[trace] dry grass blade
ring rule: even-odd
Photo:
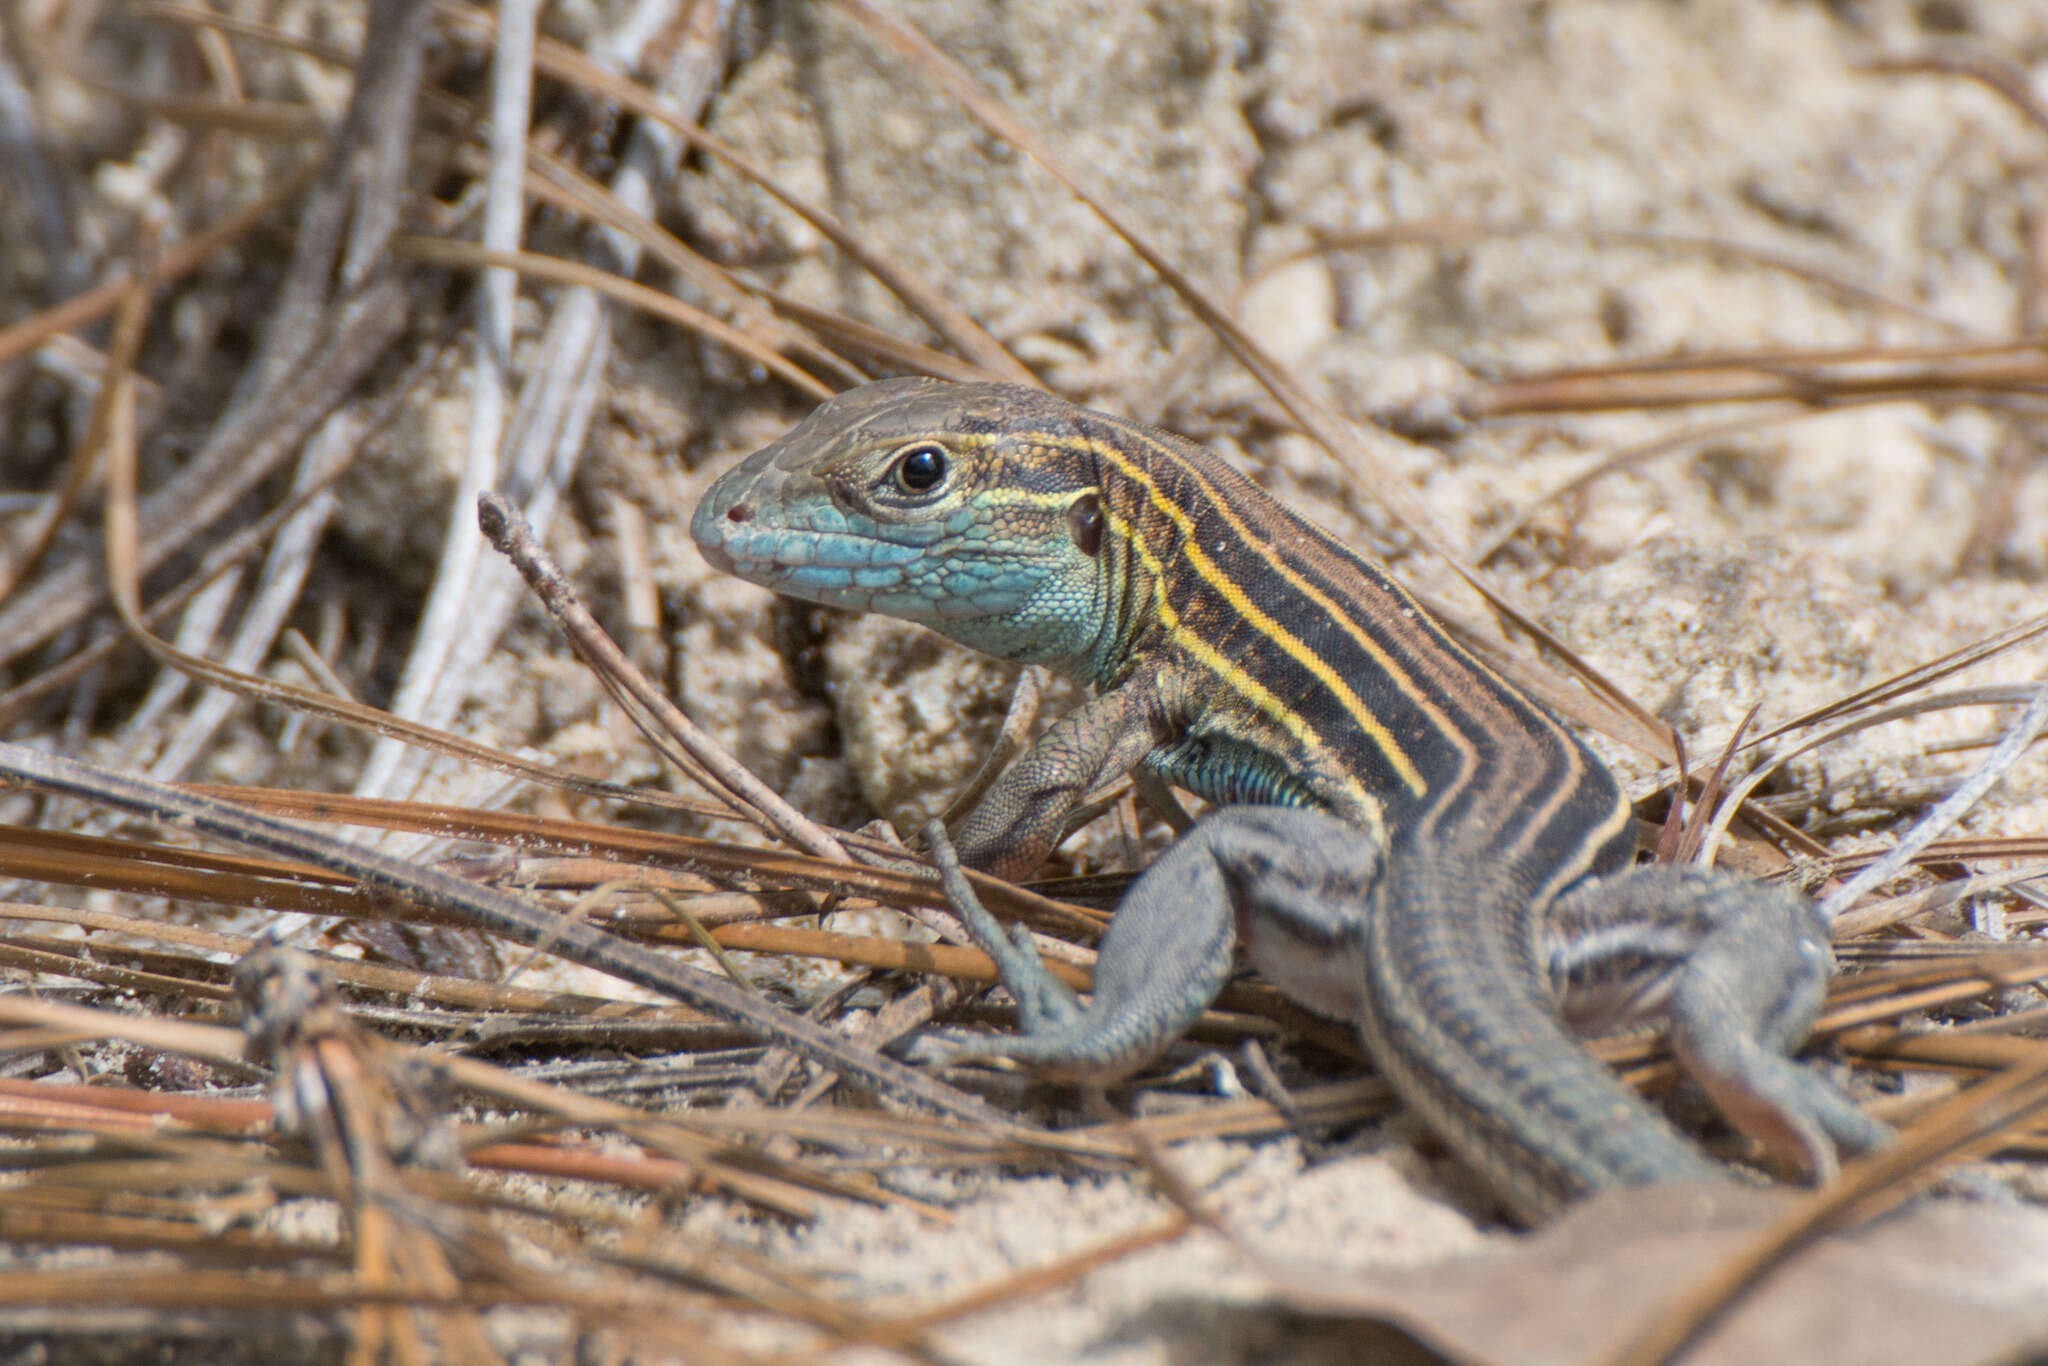
[[[554,990],[531,989],[377,963],[330,957],[322,961],[335,978],[360,991],[380,993],[417,1007],[577,1016],[597,1022],[697,1023],[705,1016]],[[67,925],[116,937],[116,943],[132,946],[139,939],[186,947],[208,956],[184,960],[191,971],[179,984],[181,994],[191,996],[219,995],[205,984],[226,981],[222,960],[238,958],[257,947],[257,939],[111,913],[0,902],[0,923]],[[101,940],[49,940],[49,947],[69,956],[56,970],[69,976],[99,968],[135,950]],[[298,901],[280,895],[276,906],[328,914],[375,913],[367,897],[351,903],[344,891],[333,898]],[[267,897],[227,897],[211,878],[201,883],[195,900],[220,899],[224,905],[270,904]],[[171,895],[159,879],[137,877],[137,895]],[[38,878],[39,874],[2,855],[0,863],[13,876]],[[41,878],[59,885],[88,876],[51,872]],[[0,946],[24,943],[27,937],[9,933]]]
[[[1919,916],[1966,899],[2048,876],[2048,863],[2035,862],[1999,871],[1946,881],[1920,891],[1898,895],[1856,909],[1843,911],[1835,920],[1834,933],[1838,938],[1849,938],[1905,923]],[[2003,850],[1977,856],[2000,856]]]
[[[351,918],[387,918],[396,914],[386,899],[316,867],[186,851],[45,831],[11,839],[0,829],[0,873],[54,883],[225,905],[245,905]],[[506,839],[523,830],[527,843],[576,848],[617,835],[610,848],[644,870],[661,863],[773,883],[861,889],[884,904],[944,903],[935,889],[897,870],[861,869],[730,845],[504,816],[429,822],[413,811],[413,820],[391,823],[392,828],[430,828],[443,835]],[[826,959],[845,965],[930,974],[978,986],[996,981],[994,966],[980,950],[810,929],[740,923],[718,925],[705,931],[720,948]],[[336,962],[330,968],[353,985],[462,1009],[571,1010],[597,1019],[642,1014],[641,1008],[364,963]],[[113,915],[0,905],[0,920],[41,920],[167,940],[207,952],[240,955],[253,941]],[[1219,998],[1219,1010],[1268,1019],[1342,1057],[1356,1054],[1348,1032],[1304,1012],[1267,987],[1237,983]],[[97,949],[91,962],[51,953],[75,954],[75,946],[56,942],[34,946],[20,937],[1,951],[50,970],[136,987],[146,984],[117,962],[122,950]],[[989,899],[1045,928],[1092,937],[1100,923],[1094,915],[1011,888]],[[640,940],[690,947],[697,932],[655,917],[609,914],[605,923]],[[1198,1038],[1235,1038],[1239,1022],[1211,1011],[1196,1028]],[[397,804],[333,798],[318,805],[355,812],[359,819]],[[1071,963],[1048,964],[1068,984],[1086,990],[1090,974]],[[180,970],[216,979],[201,960],[180,960]],[[218,996],[221,989],[186,980],[184,991]],[[304,812],[314,803],[302,801],[286,808]]]
[[[1898,993],[1966,984],[1979,993],[2034,981],[2048,964],[2048,948],[2025,944],[1988,947],[1965,942],[1933,942],[1900,946],[1917,950],[1887,964],[1880,962],[1857,974],[1839,977],[1831,983],[1829,997],[1831,1007],[1866,1004],[1881,1000],[1899,1000]],[[1833,1009],[1823,1019],[1822,1029],[1837,1029],[1845,1026]],[[1928,1002],[1914,1000],[1903,1005],[1898,1013],[1924,1007]]]
[[[311,866],[201,853],[56,832],[24,832],[16,839],[0,828],[0,874],[53,883],[214,904],[379,920],[398,914],[386,898]],[[844,965],[934,975],[979,986],[996,981],[994,966],[981,950],[811,929],[740,923],[714,926],[704,932],[722,949],[827,959]],[[651,1018],[643,1007],[345,960],[328,967],[351,985],[415,1001],[471,1010],[572,1011],[593,1019]],[[646,869],[659,862],[756,879],[830,887],[856,883],[871,871],[781,855],[779,864],[765,863],[763,851],[743,846],[642,835],[614,848]],[[131,937],[155,938],[211,954],[242,955],[255,941],[122,916],[0,903],[0,919],[68,924]],[[170,979],[145,981],[120,960],[126,951],[108,945],[81,959],[74,944],[15,936],[0,952],[47,970],[137,988],[165,989]],[[1342,1057],[1356,1053],[1349,1033],[1302,1011],[1266,987],[1237,983],[1218,1002],[1220,1010],[1268,1019]],[[437,834],[506,839],[518,828],[531,838],[574,848],[582,843],[573,829],[520,817],[457,824],[434,822]],[[694,930],[648,916],[605,916],[615,930],[645,941],[688,947],[698,940]],[[900,872],[874,869],[865,890],[882,903],[943,902],[934,890]],[[1016,915],[1019,901],[1033,906],[1029,919],[1048,928],[1092,936],[1099,922],[1077,908],[1062,907],[1056,917],[1041,912],[1059,903],[1030,903],[1029,894],[1013,890],[1006,912]],[[224,992],[204,959],[160,959],[160,971],[176,965],[181,994],[218,997]],[[1235,1038],[1240,1022],[1211,1011],[1196,1028],[1198,1038]],[[1074,964],[1055,961],[1047,965],[1071,986],[1086,990],[1090,974]],[[588,839],[603,839],[610,831],[586,826]],[[394,828],[427,824],[417,818]]]
[[[466,692],[467,670],[451,669],[452,660],[484,654],[493,646],[510,586],[481,569],[486,559],[466,515],[467,505],[485,489],[499,485],[518,461],[504,437],[513,420],[511,374],[518,275],[503,265],[492,265],[478,272],[469,349],[469,409],[461,464],[437,549],[433,577],[420,610],[419,623],[388,708],[404,719],[426,722],[451,718]],[[526,149],[532,117],[533,57],[539,14],[536,0],[507,0],[494,33],[487,96],[475,109],[488,116],[479,233],[485,251],[517,252],[523,242],[526,217]],[[559,386],[591,394],[603,359],[601,317],[589,292],[571,291],[551,333],[575,332],[584,339],[560,348],[519,393],[527,422],[518,439],[537,452],[554,434],[554,422],[532,420]],[[390,738],[380,738],[355,778],[355,791],[368,796],[404,795],[424,776],[425,761]],[[545,464],[568,478],[583,447],[582,418],[564,417],[562,458]],[[554,484],[536,469],[513,475],[542,506],[551,502]],[[569,412],[589,413],[591,404],[564,397]],[[424,23],[425,7],[413,7]]]
[[[407,1284],[437,1301],[452,1301],[460,1283],[449,1254],[458,1251],[470,1275],[481,1269],[516,1286],[529,1279],[493,1234],[458,1208],[420,1200],[406,1189],[398,1167],[420,1165],[452,1172],[461,1167],[454,1136],[401,1057],[381,1041],[358,1032],[338,1007],[335,985],[309,957],[276,945],[264,945],[238,964],[234,982],[250,1044],[272,1070],[271,1094],[279,1131],[305,1139],[348,1219],[355,1278],[373,1295]],[[497,1362],[473,1313],[453,1308],[419,1322],[375,1302],[356,1309],[353,1352],[374,1361],[388,1345],[402,1360],[424,1360],[428,1341],[434,1341],[448,1360],[469,1363]]]
[[[73,72],[72,79],[98,93],[174,123],[282,140],[315,138],[330,134],[333,130],[327,118],[317,110],[302,104],[275,101],[218,99],[201,96],[160,95],[140,92]]]
[[[123,367],[116,367],[103,389],[93,431],[106,434],[109,492],[105,541],[111,594],[123,622],[134,639],[164,663],[226,690],[255,700],[290,706],[301,712],[358,725],[391,739],[402,739],[544,781],[579,785],[596,795],[598,788],[618,792],[612,785],[577,781],[344,698],[332,697],[225,668],[180,649],[152,633],[140,603],[140,580],[149,555],[139,543],[134,474],[133,396]],[[130,351],[138,340],[146,292],[131,294]],[[700,777],[714,796],[732,800],[723,784]],[[701,776],[702,768],[685,762],[683,771]]]
[[[1993,393],[2032,394],[2048,381],[2048,347],[2036,341],[1939,347],[1806,352],[1788,350],[1569,369],[1487,383],[1467,401],[1472,416],[1481,419],[1552,412],[1590,412],[1786,400],[1824,406],[1855,399],[1955,398]]]
[[[1972,809],[2005,775],[2048,725],[2048,683],[2044,683],[2006,734],[1965,781],[1904,833],[1886,855],[1864,868],[1820,903],[1823,913],[1833,918],[1843,914],[1861,894],[1882,884]]]
[[[0,964],[39,976],[68,977],[91,982],[112,990],[204,1002],[226,1000],[228,992],[221,986],[197,980],[195,973],[205,972],[205,961],[175,955],[137,951],[89,954],[64,941],[16,933],[0,944]],[[124,957],[148,962],[159,971],[128,968],[112,960]]]
[[[1865,714],[1781,751],[1746,774],[1715,813],[1701,846],[1701,860],[1710,862],[1730,824],[1762,784],[1796,758],[1856,732],[1936,704],[1930,700],[1907,708],[1877,708],[1906,692],[2038,638],[2048,627],[2048,617],[2038,617],[1799,716],[1748,742],[1748,748],[1807,725],[1862,710]],[[1976,802],[2030,745],[2045,720],[2030,707],[1971,777],[1913,829],[1895,850],[1883,856],[1893,871],[1909,863]],[[1949,699],[1955,705],[1979,705],[1986,699],[1966,692]],[[1859,894],[1887,874],[1868,880],[1868,867],[1858,874]],[[1834,892],[1829,902],[1837,914],[1848,904]],[[2035,689],[2029,701],[2039,704],[2043,690]]]
[[[1921,854],[1921,862],[1958,861],[1998,858],[2040,858],[2048,855],[2048,836],[1977,837],[1965,836],[1936,842]],[[1834,867],[1847,870],[1862,866],[1879,855],[1880,851],[1864,851],[1840,855],[1834,861]]]
[[[0,1304],[20,1306],[123,1307],[226,1311],[345,1310],[368,1304],[475,1310],[498,1304],[563,1307],[598,1321],[620,1324],[659,1340],[702,1330],[690,1307],[676,1306],[667,1292],[649,1286],[599,1287],[559,1279],[538,1287],[512,1287],[483,1282],[465,1285],[452,1295],[438,1296],[416,1287],[371,1291],[348,1280],[314,1280],[257,1268],[221,1270],[181,1267],[169,1271],[126,1266],[116,1275],[101,1267],[88,1270],[16,1271],[0,1274]],[[735,1361],[728,1353],[706,1353],[706,1361]]]
[[[538,545],[525,521],[506,499],[487,493],[479,500],[478,515],[487,539],[514,564],[584,658],[653,744],[714,792],[728,793],[770,830],[816,856],[849,861],[840,843],[796,810],[717,745],[638,672],[583,607],[559,569]]]
[[[141,342],[149,301],[147,289],[132,288],[117,317],[116,340],[108,355],[108,369],[82,444],[87,459],[105,461],[107,492],[103,531],[109,590],[118,614],[134,633],[148,636],[142,625],[137,547],[135,399],[132,366]]]
[[[340,308],[330,327],[316,330],[321,342],[315,359],[285,380],[257,416],[226,426],[176,478],[145,500],[138,510],[136,572],[150,573],[197,534],[223,517],[229,507],[299,447],[321,419],[338,405],[401,334],[409,316],[402,291],[386,280]],[[104,599],[96,566],[75,560],[20,588],[0,609],[0,662],[12,661],[80,621]]]
[[[499,1132],[475,1133],[465,1142],[467,1159],[515,1169],[672,1187],[678,1184],[724,1189],[763,1206],[799,1217],[817,1212],[820,1194],[879,1204],[898,1204],[942,1219],[942,1212],[865,1180],[828,1174],[801,1162],[782,1162],[767,1154],[705,1137],[711,1126],[707,1115],[671,1116],[529,1080],[475,1059],[444,1056],[431,1059],[431,1066],[454,1084],[500,1103],[577,1126],[616,1130],[681,1165],[649,1165],[636,1159],[628,1169],[616,1154],[519,1149],[516,1154]],[[738,1128],[749,1118],[748,1111],[730,1109],[719,1113]],[[773,1125],[777,1111],[762,1108],[751,1115],[761,1126]],[[601,1178],[595,1175],[606,1161],[621,1165]],[[835,1115],[821,1118],[820,1131],[830,1134]]]
[[[819,1196],[908,1205],[936,1217],[940,1213],[863,1180],[824,1173],[801,1161],[784,1162],[707,1135],[699,1116],[679,1117],[578,1093],[521,1077],[486,1062],[381,1042],[377,1046],[422,1073],[504,1106],[562,1124],[622,1132],[663,1159],[552,1144],[511,1141],[534,1130],[533,1124],[464,1127],[459,1135],[466,1160],[474,1165],[555,1177],[621,1183],[644,1189],[690,1188],[725,1192],[790,1217],[810,1217],[819,1211]],[[0,1080],[0,1126],[78,1130],[118,1137],[177,1131],[236,1138],[271,1120],[272,1108],[262,1101]],[[10,1046],[20,1046],[36,1031],[73,1040],[122,1039],[156,1050],[235,1064],[245,1056],[242,1035],[235,1030],[25,999],[0,997],[0,1021]],[[725,1111],[725,1125],[746,1131],[744,1111]],[[820,1134],[829,1137],[834,1116],[820,1120]],[[758,1112],[771,1125],[775,1111]]]
[[[869,272],[961,354],[992,376],[1020,383],[1035,383],[1034,377],[977,322],[956,306],[940,291],[870,245],[861,234],[787,190],[735,148],[672,111],[643,88],[612,75],[565,45],[543,39],[536,48],[536,68],[668,127],[708,155],[714,156],[788,207]],[[454,23],[453,34],[462,40],[490,31],[495,22],[487,11],[439,0],[434,9]]]
[[[496,843],[532,850],[598,855],[639,867],[696,871],[746,886],[848,893],[892,904],[943,907],[944,899],[935,882],[918,873],[643,830],[510,813],[277,790],[194,786],[184,789],[300,820],[326,820]],[[1049,932],[1088,938],[1098,933],[1107,918],[1103,913],[1064,902],[979,874],[968,874],[991,909]],[[606,878],[617,877],[617,869],[606,869]]]
[[[1753,722],[1762,704],[1758,702],[1752,705],[1739,721],[1700,790],[1692,819],[1683,825],[1673,862],[1691,862],[1698,856],[1704,844],[1711,814],[1715,811],[1730,767],[1744,734]],[[1674,793],[1674,811],[1683,808],[1679,796],[1686,786],[1681,754],[1680,786]]]
[[[152,630],[172,613],[180,609],[274,543],[273,538],[330,488],[346,467],[338,462],[327,470],[322,480],[308,483],[243,528],[209,548],[196,567],[182,582],[156,599],[142,615],[142,622]],[[102,666],[127,637],[111,633],[75,652],[61,663],[32,676],[0,697],[0,728],[17,721],[33,707]],[[366,408],[358,434],[364,436],[382,429],[392,418],[410,388],[411,382],[431,364],[431,351],[383,397]],[[247,677],[229,670],[208,675],[222,687],[238,691],[230,680]],[[250,684],[260,691],[273,686],[266,679]],[[319,694],[304,694],[324,706],[329,699]]]
[[[784,316],[802,324],[819,334],[834,338],[842,346],[876,359],[893,369],[962,383],[985,382],[991,377],[987,371],[969,361],[890,333],[867,322],[757,286],[748,286]]]
[[[252,203],[223,217],[219,222],[166,249],[151,267],[146,278],[150,288],[160,287],[186,276],[217,255],[221,248],[239,239],[305,191],[317,174],[316,168],[306,168],[288,176]],[[0,329],[0,365],[13,360],[61,334],[81,329],[116,309],[129,291],[132,281],[125,273],[34,316]]]
[[[2048,110],[2036,96],[2025,69],[1988,51],[1949,47],[1869,59],[1860,64],[1860,69],[1877,74],[1909,74],[1928,73],[1957,75],[1972,79],[1997,94],[2041,130],[2048,133]]]
[[[1751,746],[1759,745],[1780,735],[1873,708],[2048,635],[2048,612],[2027,618],[2002,631],[1946,653],[1934,659],[1801,714],[1751,739]]]
[[[31,1028],[56,1027],[96,1037],[119,1037],[157,1049],[237,1063],[245,1058],[242,1036],[236,1030],[149,1017],[139,1017],[0,994],[0,1024]]]
[[[627,236],[659,262],[735,311],[762,349],[778,352],[784,349],[816,362],[842,384],[857,384],[865,378],[860,371],[798,327],[790,327],[759,301],[768,300],[798,322],[808,322],[801,310],[705,258],[644,213],[638,212],[565,160],[537,147],[527,148],[533,176],[525,190],[537,203],[551,204]],[[868,340],[874,345],[901,349],[901,355],[935,360],[949,376],[984,378],[982,371],[947,354],[902,342],[879,329],[867,328]],[[844,328],[862,327],[848,319],[837,319]],[[817,310],[820,320],[836,319],[836,315]],[[471,159],[458,155],[468,169]]]
[[[562,919],[543,906],[443,872],[359,848],[320,831],[283,822],[247,809],[7,744],[0,744],[0,777],[124,809],[250,848],[305,860],[458,917],[469,925],[531,945],[546,944],[552,952],[730,1019],[801,1052],[828,1067],[852,1072],[883,1090],[965,1120],[1007,1131],[1012,1125],[984,1103],[794,1015],[754,999],[722,980],[696,971],[578,921]]]
[[[1980,954],[1969,954],[1916,967],[1875,971],[1839,979],[1829,998],[1829,1007],[1814,1024],[1815,1035],[1824,1037],[1878,1021],[1893,1020],[1974,1000],[1998,990],[2038,983],[2048,971],[2048,960],[2039,949],[2019,947]]]
[[[305,189],[312,181],[312,172],[305,172],[208,230],[166,251],[150,264],[139,290],[146,300],[150,291],[189,272]],[[0,566],[0,602],[4,602],[42,563],[85,489],[91,475],[97,440],[80,440],[63,481],[21,549]],[[88,323],[101,313],[135,297],[139,287],[133,281],[115,280],[32,318],[0,330],[0,366],[35,345]]]
[[[268,1101],[217,1098],[212,1096],[125,1090],[111,1087],[0,1079],[0,1090],[10,1121],[28,1113],[42,1112],[74,1118],[81,1126],[111,1126],[119,1116],[127,1116],[137,1130],[165,1131],[165,1119],[199,1132],[231,1136],[270,1121],[271,1111]],[[68,1023],[43,1026],[48,1033],[60,1032],[77,1039],[110,1038],[118,1023],[99,1012],[67,1007],[84,1015],[74,1015]],[[26,1022],[39,1014],[31,1009],[23,1017],[9,1022],[18,1033],[9,1036],[10,1042],[37,1027]]]
[[[252,38],[271,47],[311,57],[333,66],[346,67],[353,65],[354,56],[344,49],[315,41],[279,28],[208,8],[174,3],[170,0],[138,0],[133,9],[137,17],[181,25],[192,29]]]
[[[1960,1071],[1976,1076],[1991,1076],[2036,1063],[2042,1052],[2042,1041],[1955,1032],[1930,1033],[1873,1026],[1845,1032],[1841,1039],[1844,1049],[1858,1056],[1949,1071]]]
[[[706,811],[702,804],[667,794],[566,773],[354,701],[231,669],[179,649],[149,629],[160,614],[183,599],[174,594],[147,611],[133,611],[137,571],[144,556],[135,548],[119,551],[120,580],[132,611],[126,614],[133,638],[162,661],[206,683],[260,703],[282,706],[299,714],[333,721],[554,787],[594,797],[689,811]],[[218,557],[215,564],[195,577],[194,589],[209,574],[223,573],[239,556],[256,553],[265,535],[322,486],[306,489],[236,543],[235,555]],[[46,691],[67,681],[67,671],[56,671],[0,698],[0,719],[33,703]],[[122,543],[133,546],[133,517],[116,512],[121,519],[116,533]],[[97,657],[87,653],[79,667],[89,667]],[[729,814],[729,808],[717,808],[717,814]]]

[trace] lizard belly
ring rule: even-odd
[[[1344,936],[1334,941],[1323,935],[1302,932],[1299,926],[1272,916],[1252,915],[1239,917],[1239,940],[1251,965],[1266,979],[1298,1003],[1325,1016],[1352,1023],[1360,1021],[1363,1005],[1361,994],[1366,980],[1364,946],[1355,936]]]

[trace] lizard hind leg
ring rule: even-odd
[[[1787,1056],[1804,1041],[1820,1008],[1832,968],[1825,921],[1814,903],[1793,892],[1708,869],[1651,866],[1581,883],[1554,901],[1546,921],[1545,958],[1565,1016],[1582,1034],[1659,1021],[1684,1072],[1701,1087],[1728,1121],[1761,1144],[1775,1160],[1819,1183],[1835,1174],[1838,1152],[1861,1153],[1886,1143],[1891,1133],[1825,1079]]]

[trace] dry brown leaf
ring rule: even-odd
[[[1611,1192],[1589,1201],[1550,1227],[1486,1258],[1427,1268],[1340,1276],[1321,1268],[1265,1260],[1278,1305],[1351,1330],[1400,1331],[1459,1366],[1593,1366],[1611,1359],[1672,1300],[1741,1250],[1800,1197],[1798,1193],[1731,1187],[1647,1187]],[[2048,1216],[2038,1211],[1955,1200],[1926,1200],[1859,1230],[1827,1237],[1764,1284],[1679,1359],[1687,1366],[1748,1366],[1768,1362],[1870,1366],[2020,1362],[2048,1350]]]

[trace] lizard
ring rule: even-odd
[[[1354,1022],[1366,1051],[1400,1097],[1524,1224],[1606,1187],[1726,1178],[1725,1169],[1584,1049],[1573,1024],[1660,1023],[1679,1062],[1737,1128],[1816,1181],[1890,1132],[1790,1054],[1807,1036],[1833,969],[1826,919],[1806,896],[1715,869],[1634,864],[1634,816],[1616,777],[1571,729],[1452,638],[1379,563],[1296,515],[1204,446],[1025,386],[896,378],[842,392],[718,479],[693,511],[691,535],[712,566],[797,599],[908,619],[994,657],[1049,666],[1094,686],[1090,698],[1054,722],[932,849],[953,903],[1017,1000],[1021,1033],[986,1048],[1061,1079],[1102,1087],[1153,1060],[1201,1014],[1244,956],[1260,974],[1315,1011]],[[1021,925],[1012,940],[974,898],[958,865],[1017,880],[1041,864],[1086,794],[1132,769],[1200,796],[1214,806],[1129,886],[1104,933],[1086,1006],[1043,967]]]

